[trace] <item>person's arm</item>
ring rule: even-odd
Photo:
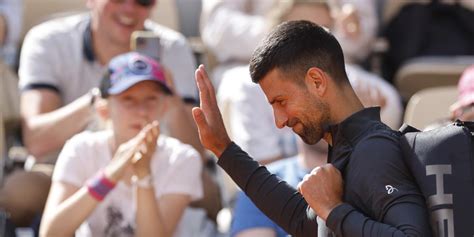
[[[396,138],[378,133],[358,143],[351,156],[351,168],[345,170],[345,192],[350,194],[353,198],[345,203],[340,202],[337,206],[328,212],[322,211],[320,197],[333,186],[339,186],[334,184],[333,179],[341,177],[336,168],[330,164],[314,170],[305,178],[301,185],[301,192],[309,204],[322,219],[326,221],[326,225],[338,236],[353,236],[357,237],[376,236],[431,236],[426,204],[423,197],[420,193],[401,157],[401,153]],[[352,204],[359,203],[358,209]]]
[[[57,150],[64,144],[66,140],[85,128],[86,124],[91,119],[92,111],[90,104],[91,97],[86,94],[67,104],[63,101],[64,91],[61,85],[68,85],[68,81],[67,74],[62,73],[66,70],[62,65],[65,59],[61,56],[61,48],[57,46],[58,37],[49,26],[39,25],[30,30],[25,38],[23,45],[20,59],[19,80],[19,87],[22,92],[20,100],[21,106],[21,114],[23,121],[23,135],[27,149],[36,158],[41,159],[44,155]]]
[[[294,188],[271,173],[263,166],[261,166],[249,156],[234,143],[231,143],[219,158],[218,163],[229,175],[246,194],[258,208],[277,224],[290,234],[294,236],[317,236],[318,225],[316,219],[302,195]]]
[[[255,204],[263,212],[291,235],[298,236],[317,236],[318,228],[315,213],[309,208],[308,204],[300,193],[286,183],[270,173],[265,167],[261,166],[235,144],[231,142],[225,130],[215,98],[214,89],[202,65],[196,70],[196,79],[200,93],[201,106],[193,109],[194,120],[198,126],[201,142],[219,157],[218,164],[224,169]],[[379,210],[378,221],[374,221],[357,211],[351,206],[329,198],[335,196],[334,192],[343,195],[328,184],[322,181],[320,187],[325,189],[315,189],[310,192],[301,189],[314,206],[321,206],[313,208],[322,219],[327,220],[327,225],[340,236],[413,236],[430,236],[430,232],[426,209],[422,197],[415,191],[400,198],[394,199],[379,195],[377,199],[366,201],[373,205],[372,210]],[[387,169],[399,173],[399,168],[403,168],[403,163],[398,166],[389,165],[374,166],[378,169],[373,169],[373,162],[393,161],[393,159],[381,159],[381,157],[387,158],[387,154],[395,154],[382,148],[385,143],[379,144],[370,143],[369,147],[359,147],[362,154],[355,157],[363,157],[376,146],[378,153],[370,153],[371,158],[365,163],[370,165],[353,167],[354,171],[361,169],[361,177],[365,179],[365,187],[371,187],[373,181],[384,182],[369,175],[373,174],[383,174],[395,183],[403,182],[400,177],[387,173]],[[330,180],[340,185],[342,179],[339,172],[319,172],[322,177],[330,176],[324,179],[310,179],[316,182],[320,180]],[[365,189],[360,189],[357,178],[353,187],[364,192]],[[395,143],[389,143],[389,149],[396,149]],[[376,188],[382,188],[382,192],[386,192],[385,186]],[[399,157],[394,161],[403,162]],[[327,204],[320,205],[320,200]],[[314,185],[305,185],[310,188]]]
[[[23,119],[23,136],[25,144],[28,150],[34,157],[39,159],[50,152],[60,149],[64,145],[65,141],[77,133],[83,130],[92,119],[93,111],[91,104],[91,95],[87,94],[79,98],[66,106],[61,107],[62,101],[57,91],[50,89],[33,89],[22,92],[21,97],[21,115]]]
[[[153,184],[151,162],[153,155],[155,154],[159,132],[158,123],[154,123],[152,128],[149,124],[144,130],[150,129],[150,132],[146,132],[142,138],[140,149],[141,158],[133,162],[133,169],[135,177],[138,181],[136,181],[135,186],[137,213],[136,219],[137,225],[136,236],[172,236],[180,219],[185,209],[189,204],[191,200],[190,195],[178,193],[169,193],[164,195],[157,200],[155,194],[155,190]],[[140,180],[144,181],[145,178],[146,184],[140,184]]]
[[[221,62],[234,59],[248,61],[257,45],[269,31],[270,25],[264,15],[253,15],[245,10],[248,5],[252,5],[252,0],[226,0],[222,1],[212,0],[207,0],[203,2],[203,11],[201,17],[201,25],[202,39],[206,46],[209,47]],[[239,47],[230,47],[233,45],[239,45]]]
[[[333,210],[328,217],[326,224],[329,228],[335,232],[337,236],[371,237],[380,236],[404,237],[409,236],[413,237],[418,236],[431,236],[429,222],[427,221],[426,208],[419,205],[420,203],[412,202],[412,200],[406,200],[406,202],[395,205],[389,209],[383,220],[383,223],[374,220],[366,216],[347,203],[346,204],[342,204],[334,209]]]
[[[80,186],[61,181],[54,181],[52,185],[43,216],[40,231],[41,236],[73,236],[75,231],[94,210],[105,196],[113,187],[118,181],[122,179],[126,169],[130,166],[131,161],[145,137],[152,132],[152,128],[157,129],[158,124],[154,124],[153,126],[149,125],[142,130],[135,138],[119,146],[110,163],[94,177],[81,187]],[[63,151],[65,155],[61,154],[58,161],[59,165],[55,169],[77,169],[76,163],[78,159],[78,150],[81,150],[81,145],[73,142],[66,145]],[[63,177],[68,174],[68,170],[58,170],[54,172],[62,173],[63,178],[69,179],[71,177]],[[108,191],[104,193],[104,181],[108,187]],[[69,157],[71,153],[74,157]]]
[[[53,182],[49,193],[40,228],[40,236],[74,236],[75,231],[88,216],[89,216],[99,203],[99,202],[90,195],[85,187],[81,188],[64,182]]]
[[[232,143],[225,151],[219,159],[218,164],[225,170],[250,198],[258,208],[290,234],[297,236],[316,236],[318,227],[315,216],[312,216],[307,203],[299,193],[287,184],[268,172],[265,167],[260,166],[236,145]],[[343,203],[327,211],[327,226],[339,236],[372,237],[383,235],[392,236],[430,236],[429,224],[423,198],[414,195],[398,199],[394,204],[390,206],[381,220],[376,221],[366,216],[347,203]],[[305,195],[306,199],[311,198],[318,201],[325,191],[320,190],[311,197]]]
[[[153,187],[149,188],[144,188],[136,187],[137,199],[137,226],[136,235],[137,237],[144,236],[173,236],[173,235],[185,209],[189,204],[191,199],[188,195],[178,194],[170,194],[162,196],[157,202],[155,195],[155,191]]]
[[[307,209],[308,205],[297,191],[285,182],[270,173],[265,167],[261,166],[231,141],[225,129],[221,115],[216,100],[214,89],[205,71],[204,66],[201,65],[196,71],[196,79],[200,94],[200,107],[193,108],[193,115],[198,128],[201,141],[204,147],[212,151],[219,159],[218,163],[233,179],[237,184],[264,213],[289,233],[296,236],[317,236],[317,224],[315,216],[308,214]]]

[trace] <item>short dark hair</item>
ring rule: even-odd
[[[337,84],[349,83],[347,77],[344,64],[344,58],[341,47],[333,35],[323,28],[311,22],[310,21],[291,21],[285,22],[279,25],[271,32],[254,52],[250,61],[250,71],[253,82],[257,83],[272,70],[277,68],[284,73],[296,75],[303,77],[309,68],[314,67],[318,67],[330,75]]]

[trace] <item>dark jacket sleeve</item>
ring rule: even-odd
[[[314,213],[308,207],[308,205],[299,192],[276,176],[272,174],[263,166],[261,166],[239,147],[235,143],[231,143],[224,152],[219,159],[218,163],[232,178],[254,203],[260,210],[291,235],[296,236],[317,236],[317,222]]]
[[[235,144],[233,142],[224,152],[219,159],[218,163],[232,178],[260,210],[291,235],[296,236],[317,236],[318,228],[315,216],[304,199],[294,188],[270,173],[265,167],[261,166]],[[417,201],[412,201],[411,196],[405,201],[401,200],[386,209],[383,220],[377,221],[366,216],[349,204],[345,203],[338,206],[329,214],[326,225],[338,236],[365,237],[396,236],[431,236],[425,208]]]
[[[329,228],[334,231],[336,236],[343,236],[360,237],[358,236],[371,237],[387,236],[394,237],[404,237],[408,236],[413,237],[427,237],[432,236],[426,221],[425,210],[416,203],[406,202],[408,203],[399,203],[392,207],[387,213],[383,222],[392,223],[394,224],[387,224],[375,221],[362,214],[350,205],[345,203],[336,207],[329,215],[326,223]]]

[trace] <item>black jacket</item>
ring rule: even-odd
[[[326,225],[337,236],[431,236],[425,201],[403,161],[399,145],[399,136],[397,132],[393,131],[380,121],[379,108],[368,108],[355,113],[339,124],[331,126],[329,130],[333,139],[333,146],[330,147],[328,161],[341,171],[344,181],[344,204],[338,206],[329,214]],[[304,199],[295,189],[267,171],[266,167],[260,166],[235,144],[231,143],[221,156],[218,163],[234,180],[242,189],[263,212],[289,233],[295,236],[317,236],[318,230],[316,218]]]

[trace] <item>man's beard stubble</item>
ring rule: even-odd
[[[302,134],[298,134],[301,138],[306,144],[313,145],[319,142],[323,137],[325,132],[328,132],[324,129],[327,128],[330,122],[329,113],[330,115],[329,106],[326,104],[313,99],[309,104],[312,110],[307,111],[306,121],[298,121],[303,125],[303,129]]]

